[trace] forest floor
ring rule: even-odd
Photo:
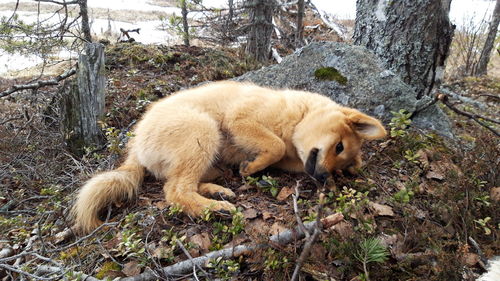
[[[0,280],[32,280],[27,274],[62,279],[61,274],[76,281],[81,272],[99,279],[134,276],[148,269],[156,270],[188,259],[180,245],[194,257],[229,246],[265,242],[265,247],[229,260],[213,259],[205,270],[191,271],[175,279],[262,280],[289,280],[304,246],[304,240],[298,239],[285,245],[268,242],[268,236],[297,226],[292,197],[296,186],[300,189],[298,214],[304,222],[316,220],[319,194],[324,192],[323,215],[341,212],[345,219],[320,234],[301,270],[302,280],[367,280],[388,280],[475,280],[484,270],[485,259],[500,254],[500,177],[498,171],[500,155],[500,139],[470,119],[443,108],[448,114],[457,136],[455,140],[445,139],[436,134],[414,129],[388,125],[398,135],[382,141],[367,142],[364,146],[364,166],[357,176],[335,175],[336,189],[324,190],[307,176],[268,169],[250,178],[242,179],[236,170],[228,170],[218,183],[232,189],[237,195],[235,202],[240,211],[227,218],[208,212],[201,218],[188,217],[164,201],[161,182],[147,175],[137,199],[112,206],[108,212],[106,225],[87,236],[68,237],[66,229],[71,226],[68,211],[80,186],[94,173],[116,167],[122,155],[127,132],[149,103],[183,88],[203,82],[230,78],[259,67],[233,51],[181,46],[165,47],[125,43],[107,48],[107,112],[102,124],[107,139],[106,146],[88,148],[81,159],[66,151],[63,138],[58,128],[56,88],[45,88],[38,91],[14,94],[0,101]],[[454,104],[463,111],[498,116],[500,105],[500,78],[464,78],[446,85],[456,93],[480,102],[484,107],[479,109],[468,103]],[[374,241],[383,251],[366,256],[367,242]],[[42,265],[52,266],[52,274],[43,273]],[[408,119],[400,114],[393,123],[403,123]],[[0,84],[4,87],[21,80],[5,80]],[[475,248],[469,237],[478,244]]]

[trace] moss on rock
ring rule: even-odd
[[[335,81],[342,85],[346,85],[347,83],[347,78],[340,73],[336,68],[332,67],[321,67],[323,68],[318,68],[314,73],[314,74],[317,79],[324,80]]]

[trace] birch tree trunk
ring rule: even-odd
[[[497,35],[498,28],[500,21],[500,0],[497,0],[490,23],[486,40],[479,59],[477,68],[476,72],[476,76],[487,75],[487,66],[490,59],[491,52]]]
[[[80,6],[80,11],[82,27],[82,31],[84,39],[88,42],[92,42],[90,27],[89,21],[88,14],[87,0],[78,0],[79,8]]]
[[[272,18],[276,4],[274,0],[251,0],[246,3],[250,10],[250,18],[251,26],[247,38],[246,53],[248,54],[258,61],[262,62],[268,60],[270,56],[271,36],[273,31]]]
[[[62,90],[61,109],[63,135],[70,151],[78,155],[82,155],[85,147],[102,144],[103,139],[103,134],[97,122],[103,117],[105,102],[105,87],[106,79],[104,73],[105,60],[104,55],[104,45],[97,43],[86,43],[84,51],[80,54],[76,79],[65,83]]]
[[[442,79],[445,61],[448,55],[450,45],[453,35],[454,27],[450,22],[448,16],[451,0],[420,0],[402,1],[380,0],[357,0],[357,7],[355,29],[353,38],[355,44],[364,46],[371,50],[380,58],[387,68],[398,74],[404,81],[415,89],[418,99],[430,94],[434,85]]]

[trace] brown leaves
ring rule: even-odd
[[[293,189],[295,188],[286,186],[281,189],[276,198],[278,199],[276,200],[283,201],[285,200],[296,191]]]
[[[125,275],[129,277],[139,275],[141,272],[141,267],[137,261],[131,261],[127,263],[126,263],[123,268],[122,271]]]
[[[188,239],[189,242],[193,244],[203,253],[208,252],[209,249],[212,244],[209,235],[206,233],[200,233],[195,235],[194,235]]]
[[[390,206],[377,203],[373,202],[369,202],[369,206],[372,211],[374,212],[375,216],[388,216],[392,217],[395,215],[391,207]]]

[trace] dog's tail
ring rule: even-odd
[[[87,233],[99,226],[102,222],[99,218],[99,212],[108,205],[114,202],[118,202],[123,200],[132,199],[136,194],[144,176],[144,167],[140,165],[135,156],[129,155],[126,161],[117,169],[99,174],[90,179],[79,191],[76,202],[72,209],[72,214],[75,221],[75,229],[80,232]]]

